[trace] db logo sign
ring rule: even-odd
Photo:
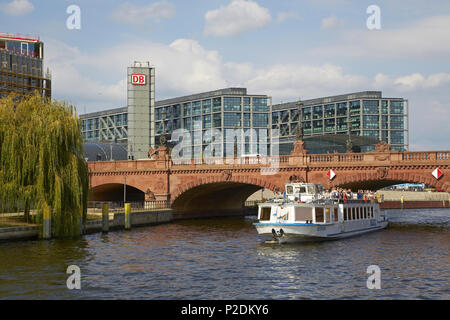
[[[147,76],[144,74],[132,74],[131,77],[131,84],[134,85],[146,85],[147,83]]]

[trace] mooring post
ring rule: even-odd
[[[108,203],[103,203],[102,206],[102,232],[107,233],[109,230],[109,207]]]
[[[125,228],[126,230],[130,230],[131,228],[131,205],[130,203],[126,203],[125,206]]]
[[[43,231],[42,235],[43,239],[50,239],[52,235],[51,234],[51,211],[50,207],[45,207],[43,211]]]

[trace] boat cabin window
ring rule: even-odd
[[[308,193],[311,194],[315,194],[315,190],[314,186],[310,185],[308,187]]]
[[[327,223],[331,222],[331,210],[330,208],[326,208],[325,211],[325,215],[326,221],[324,222],[329,222]]]
[[[316,207],[315,210],[316,223],[324,222],[324,208],[322,208]]]
[[[293,189],[294,190],[293,186],[287,186],[286,188],[287,194],[293,194],[294,193]]]
[[[302,187],[296,188],[296,192],[299,193],[306,193],[306,188],[304,186],[300,186]]]
[[[334,208],[334,221],[337,222],[339,217],[338,214],[338,208]]]
[[[371,218],[375,218],[374,217],[373,207],[370,207],[370,209],[369,213]]]
[[[312,213],[312,208],[310,207],[295,207],[295,220],[298,221],[311,221],[313,220]]]
[[[368,217],[367,207],[362,208],[364,209],[364,219],[367,219]]]
[[[261,208],[260,219],[261,220],[270,220],[270,218],[271,208],[269,207],[265,208]]]

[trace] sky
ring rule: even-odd
[[[39,35],[45,46],[44,64],[52,73],[53,98],[74,104],[80,114],[126,106],[126,68],[136,61],[149,61],[156,69],[156,100],[230,87],[246,87],[251,94],[265,94],[272,97],[274,103],[316,98],[367,90],[382,91],[384,97],[401,97],[409,100],[410,150],[450,150],[450,0],[444,0],[248,0],[167,0],[160,1],[138,0],[0,0],[0,32]],[[374,5],[379,8],[379,16],[367,9]],[[379,17],[379,25],[374,29],[375,17]],[[79,8],[79,15],[71,9],[74,5]]]

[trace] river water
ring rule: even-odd
[[[338,241],[280,245],[266,243],[258,235],[252,225],[256,217],[183,221],[168,224],[125,231],[88,235],[79,240],[31,241],[0,243],[0,299],[450,299],[449,271],[450,209],[427,209],[423,210],[389,210],[388,215],[391,221],[388,229]],[[65,273],[69,265],[77,265],[81,270],[81,290],[67,290],[66,281],[69,275]],[[369,275],[366,268],[371,265],[378,265],[381,271],[381,290],[369,290],[366,285]]]

